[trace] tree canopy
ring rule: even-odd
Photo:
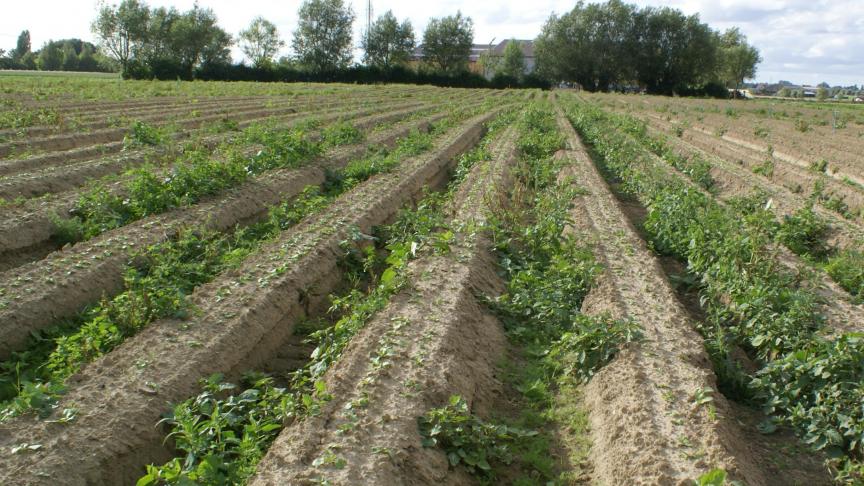
[[[428,63],[444,72],[449,73],[467,70],[468,59],[473,43],[473,22],[471,18],[462,16],[460,11],[454,16],[431,19],[424,33],[423,42],[424,57]]]
[[[758,50],[747,43],[747,37],[736,27],[726,31],[720,38],[721,76],[728,87],[738,88],[745,79],[755,77],[756,67],[762,60]]]
[[[301,66],[314,72],[330,71],[344,68],[348,66],[352,58],[352,26],[355,16],[353,10],[341,0],[305,0],[298,12],[298,26],[294,34],[292,45],[297,57],[297,61]]]
[[[151,8],[145,3],[138,0],[124,0],[118,5],[101,5],[96,19],[92,25],[92,30],[99,40],[101,45],[121,66],[125,74],[129,74],[130,70],[144,71],[157,76],[191,78],[194,69],[203,65],[230,62],[230,47],[233,41],[230,35],[218,25],[218,20],[212,9],[200,7],[197,3],[188,11],[180,13],[176,8]]]
[[[511,39],[506,45],[502,54],[501,64],[498,68],[498,73],[518,80],[523,77],[525,69],[525,60],[521,45],[519,41],[515,39]]]
[[[29,30],[23,30],[19,35],[17,39],[16,46],[10,53],[12,59],[16,62],[20,61],[22,57],[31,52],[31,38]]]
[[[240,32],[239,36],[241,43],[241,49],[247,57],[249,57],[255,67],[262,67],[271,64],[274,57],[286,43],[280,38],[276,25],[260,16],[255,18],[247,29]]]
[[[415,47],[415,37],[413,27],[407,18],[400,24],[392,12],[388,10],[384,15],[380,16],[372,25],[361,42],[361,46],[364,51],[364,61],[367,65],[386,68],[407,63]]]
[[[722,36],[700,21],[698,15],[687,16],[677,9],[648,7],[642,8],[616,0],[598,4],[587,4],[580,2],[569,12],[561,16],[550,16],[534,46],[539,71],[551,79],[578,83],[588,90],[608,90],[615,85],[635,82],[653,93],[671,94],[721,80],[739,84],[743,79],[754,76],[756,65],[760,60],[756,49],[746,44],[746,39],[737,32]]]

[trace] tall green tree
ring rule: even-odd
[[[511,39],[505,46],[502,56],[502,60],[498,72],[504,75],[518,80],[524,76],[525,66],[525,60],[521,45],[519,41],[515,39]]]
[[[559,17],[553,15],[544,26],[535,43],[535,52],[539,71],[546,76],[559,81],[576,82],[588,90],[607,91],[612,84],[634,76],[631,58],[637,40],[635,31],[636,7],[617,0],[612,0],[604,4],[586,4],[579,2],[573,10]]]
[[[299,64],[308,69],[319,72],[339,69],[347,67],[352,58],[352,24],[356,16],[350,6],[345,4],[343,0],[305,0],[298,11],[299,21],[297,29],[294,33],[292,47],[295,53]]]
[[[14,62],[18,62],[27,54],[31,52],[31,38],[29,30],[24,30],[19,35],[17,39],[16,46],[10,53],[10,56]]]
[[[136,59],[150,65],[163,61],[177,60],[175,64],[179,64],[179,55],[174,51],[179,43],[175,41],[174,28],[183,15],[174,7],[169,8],[159,7],[149,11],[146,27],[143,36],[143,40],[140,45],[135,48],[134,55]]]
[[[647,7],[639,12],[636,17],[636,36],[641,40],[634,52],[633,66],[636,71],[638,81],[644,85],[649,92],[670,95],[687,87],[704,83],[712,79],[718,62],[718,53],[716,35],[707,25],[700,22],[698,15],[686,16],[679,10],[666,7],[660,8]]]
[[[241,44],[241,49],[244,53],[252,62],[254,66],[259,67],[267,66],[271,64],[275,55],[279,52],[280,48],[284,47],[285,43],[280,37],[275,24],[259,16],[252,21],[249,27],[239,33],[239,37]]]
[[[70,42],[64,42],[61,49],[62,59],[61,69],[65,71],[79,71],[79,63],[78,54],[75,49],[74,45]]]
[[[218,64],[230,62],[230,47],[233,41],[230,35],[218,25],[218,19],[211,8],[202,8],[196,3],[191,10],[184,13],[172,23],[170,33],[173,53],[187,78],[191,79],[194,68],[209,64]]]
[[[720,38],[721,77],[728,87],[737,89],[746,79],[755,77],[757,66],[762,61],[758,49],[748,44],[746,36],[736,27],[725,31]]]
[[[41,49],[37,58],[36,63],[39,69],[45,71],[56,71],[62,69],[63,59],[63,53],[60,47],[55,43],[50,41]]]
[[[88,45],[84,45],[78,57],[78,70],[85,72],[92,72],[101,71],[102,69],[95,57],[94,49]]]
[[[124,0],[118,5],[111,5],[101,4],[98,11],[97,17],[91,25],[91,29],[98,39],[104,50],[118,62],[125,71],[136,49],[139,49],[146,38],[150,12],[147,6],[138,0]]]
[[[473,41],[473,20],[469,17],[463,17],[460,11],[454,16],[431,19],[424,33],[423,40],[423,51],[425,59],[431,65],[444,72],[452,73],[466,70]]]
[[[400,24],[392,12],[388,11],[374,22],[361,42],[361,46],[364,51],[364,61],[367,65],[387,68],[407,63],[415,47],[415,37],[413,27],[407,18]]]

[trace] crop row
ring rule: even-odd
[[[801,283],[801,277],[777,265],[772,248],[774,239],[770,227],[774,215],[758,210],[742,215],[715,202],[711,196],[697,190],[666,172],[643,147],[619,132],[606,114],[585,104],[571,104],[568,112],[573,125],[592,146],[606,169],[620,179],[626,191],[637,197],[649,209],[645,229],[655,249],[686,261],[690,272],[696,276],[707,317],[700,327],[725,394],[758,402],[777,420],[793,425],[813,447],[840,458],[835,464],[840,478],[853,480],[861,476],[862,442],[861,382],[864,377],[861,361],[864,343],[858,334],[844,334],[829,340],[819,334],[822,319],[817,310],[817,296]],[[749,353],[758,369],[748,374],[734,352],[737,347]]]
[[[81,212],[82,205],[95,216],[100,208],[99,201],[106,203],[100,206],[109,209],[107,203],[127,200],[136,187],[142,188],[135,182],[140,180],[167,177],[167,182],[162,186],[168,186],[174,178],[165,169],[145,167],[131,172],[117,180],[94,181],[80,190],[48,200],[26,205],[15,218],[13,212],[3,226],[7,229],[0,241],[3,255],[22,255],[12,259],[17,261],[34,252],[27,249],[48,247],[49,240],[53,240],[55,246],[83,237],[83,221],[74,212]],[[273,139],[280,130],[291,131],[292,123],[285,126],[278,124],[254,125],[239,134],[234,141],[225,142],[225,148],[233,148],[235,160],[239,161],[244,156],[250,159],[260,150],[265,148],[252,137],[268,136]],[[397,116],[404,115],[416,110],[399,111],[397,107],[391,107],[397,111],[382,115],[376,115],[376,110],[367,110],[350,113],[340,112],[322,115],[316,119],[315,124],[342,119],[356,117],[360,128],[374,124],[383,124]],[[184,151],[185,155],[177,165],[188,169],[219,162],[218,155],[205,146]],[[293,133],[302,133],[307,138],[302,126],[295,123]],[[57,226],[59,222],[71,219],[73,225]],[[121,207],[121,214],[130,213],[131,208]],[[59,233],[64,228],[72,231],[65,235]],[[92,228],[88,232],[91,236],[100,228]],[[123,222],[115,219],[114,225]],[[76,234],[76,229],[82,230]]]
[[[399,369],[393,342],[414,327],[390,311],[395,297],[413,284],[409,279],[414,260],[430,252],[447,252],[451,239],[437,233],[444,219],[442,210],[453,190],[463,179],[475,158],[462,157],[448,191],[444,196],[433,193],[419,202],[416,211],[403,211],[393,224],[379,232],[386,241],[387,258],[379,277],[373,280],[373,288],[365,293],[354,290],[333,301],[343,315],[335,323],[313,334],[312,339],[317,345],[308,363],[291,376],[287,386],[272,391],[278,399],[258,405],[256,412],[265,414],[274,427],[268,436],[256,441],[260,449],[250,455],[230,441],[204,437],[187,429],[185,422],[218,422],[217,414],[210,412],[209,407],[199,407],[200,396],[177,405],[170,421],[172,435],[178,439],[181,454],[166,465],[149,469],[147,480],[152,484],[181,481],[185,478],[205,483],[221,476],[234,483],[243,483],[255,470],[256,454],[266,451],[271,442],[279,436],[260,468],[261,474],[255,481],[270,473],[275,477],[269,479],[279,483],[292,483],[299,480],[284,461],[293,461],[296,456],[281,457],[286,445],[292,450],[302,445],[318,449],[321,435],[329,431],[342,430],[341,436],[353,442],[357,430],[342,424],[338,416],[346,403],[353,401],[360,366],[368,365],[370,351],[378,356],[364,382],[367,405],[354,404],[355,408],[347,412],[357,421],[372,406],[373,390],[377,385],[373,373]],[[230,409],[259,387],[255,386],[216,401],[214,407],[220,411]],[[324,444],[323,463],[339,462],[335,456],[350,452]],[[416,429],[416,421],[401,404],[390,403],[402,411],[398,419],[410,429]],[[247,436],[253,421],[245,420],[230,425],[231,429]],[[364,449],[382,441],[367,437],[363,439]],[[392,343],[387,350],[373,349],[381,344],[379,340]],[[218,465],[212,469],[206,470],[197,466],[206,463]],[[493,124],[490,134],[495,132],[494,126],[504,126],[500,119]],[[195,457],[194,465],[184,461],[184,457]],[[387,395],[401,402],[398,393]],[[351,475],[349,468],[343,467],[341,473]],[[316,433],[305,435],[310,426]],[[360,461],[352,461],[352,467],[360,466]],[[372,476],[364,476],[365,481],[373,481]],[[376,259],[371,252],[367,258]],[[279,429],[287,423],[280,435]]]
[[[838,301],[859,301],[864,295],[864,261],[860,249],[863,240],[860,228],[853,223],[814,210],[814,197],[794,203],[780,212],[783,201],[780,195],[775,198],[758,193],[747,196],[737,195],[724,197],[727,204],[737,210],[747,212],[758,210],[770,213],[776,209],[780,214],[779,222],[766,222],[765,227],[778,243],[786,246],[789,250],[824,269],[831,278],[853,297],[837,295],[828,302],[828,306],[838,305]],[[648,149],[713,194],[717,194],[719,190],[711,176],[711,171],[718,169],[703,158],[683,155],[676,151],[666,140],[651,136],[645,125],[623,116],[616,116],[610,119],[620,129],[633,136]],[[837,227],[843,240],[842,246],[836,247],[829,240]],[[850,306],[844,306],[850,309],[842,319],[860,321],[860,312],[856,313]],[[837,327],[848,329],[858,327],[852,322],[838,322]],[[740,179],[739,185],[752,188],[747,179]],[[721,176],[729,177],[728,169],[720,169]]]
[[[258,104],[258,110],[245,114],[226,116],[204,124],[197,129],[186,131],[178,131],[175,126],[167,125],[161,126],[131,117],[118,123],[116,126],[127,130],[123,140],[57,152],[50,152],[36,156],[4,161],[0,167],[4,175],[31,172],[41,168],[57,165],[65,165],[92,157],[100,157],[119,151],[129,152],[156,151],[173,139],[193,138],[197,135],[205,137],[211,133],[215,134],[245,127],[256,121],[276,116],[298,116],[311,110],[317,111],[331,109],[336,110],[367,101],[348,101],[337,103],[330,102],[324,107],[317,105],[329,100],[321,96],[310,100],[317,100],[318,104],[309,102],[301,104],[284,102],[273,106],[267,106],[265,112],[260,111],[262,107]],[[218,141],[220,137],[208,137]],[[369,101],[376,100],[370,96]],[[202,142],[208,142],[206,137]],[[153,144],[157,146],[147,146]]]
[[[120,154],[106,156],[102,155],[76,162],[68,161],[35,171],[12,174],[0,180],[0,197],[18,201],[51,193],[58,193],[79,187],[92,179],[117,174],[144,165],[158,164],[165,165],[192,152],[197,155],[209,153],[232,140],[241,129],[245,131],[262,125],[271,126],[309,118],[309,113],[296,113],[292,108],[285,113],[271,112],[265,118],[253,118],[236,123],[220,122],[218,126],[198,133],[183,133],[193,137],[180,146],[161,129],[136,122],[123,142],[124,148]],[[353,114],[343,107],[318,112],[323,120],[341,115],[349,117]]]
[[[56,156],[52,151],[76,149],[68,154],[79,160],[93,151],[80,148],[98,144],[100,153],[104,154],[137,147],[135,136],[139,134],[142,128],[149,129],[144,135],[161,135],[162,139],[179,138],[190,135],[190,130],[205,133],[209,129],[223,130],[243,121],[278,114],[335,108],[347,105],[372,101],[379,97],[384,100],[385,92],[371,97],[341,99],[318,95],[304,97],[299,100],[280,100],[263,104],[254,100],[217,106],[209,112],[182,111],[175,118],[165,115],[155,115],[149,119],[127,119],[117,120],[108,128],[82,133],[65,133],[44,138],[29,138],[3,145],[9,153],[18,152],[28,154],[35,151],[40,153],[36,156],[18,156],[18,160],[2,164],[11,168],[7,170],[43,166],[55,160]],[[129,134],[130,128],[137,131]]]
[[[331,153],[322,164],[317,163],[298,168],[292,166],[278,170],[261,180],[252,180],[226,195],[194,206],[192,212],[182,209],[126,226],[119,232],[113,231],[84,245],[77,245],[70,251],[58,252],[45,261],[23,267],[7,276],[4,313],[7,324],[3,325],[5,350],[12,349],[32,331],[44,328],[57,320],[74,315],[87,303],[106,293],[110,296],[122,286],[122,267],[131,254],[175,234],[185,226],[202,224],[213,230],[224,231],[238,223],[253,221],[265,212],[266,206],[297,194],[308,184],[325,184],[327,170],[339,170],[353,158],[363,156],[367,149],[365,144],[357,144]],[[419,125],[414,121],[374,136],[370,142],[390,145],[417,125],[422,127],[425,122],[421,121]],[[52,306],[45,306],[43,302],[51,302]]]
[[[341,284],[337,263],[345,250],[341,243],[358,232],[369,233],[372,227],[389,219],[397,208],[417,194],[425,184],[441,181],[451,158],[475,142],[480,133],[480,124],[492,115],[484,114],[450,130],[426,148],[432,155],[420,155],[401,162],[398,171],[373,178],[349,191],[321,212],[286,230],[244,260],[240,267],[197,289],[189,302],[201,310],[186,320],[174,318],[157,321],[103,358],[85,368],[62,399],[56,414],[73,405],[77,408],[76,418],[57,433],[47,421],[34,425],[17,418],[8,445],[40,436],[51,439],[45,450],[7,457],[8,461],[39,462],[32,470],[34,480],[51,482],[61,475],[68,481],[131,482],[142,463],[162,460],[166,454],[157,430],[153,428],[165,401],[178,401],[195,393],[197,379],[220,371],[233,380],[243,370],[256,367],[274,353],[306,313],[320,313],[326,306],[326,294]],[[70,469],[68,452],[83,447],[92,452]],[[112,390],[111,409],[106,409],[100,389]],[[357,166],[361,172],[382,164],[370,160]],[[10,464],[2,470],[13,471],[19,467]],[[91,441],[94,436],[102,437],[97,446]],[[122,420],[114,420],[116,413],[122,414]]]

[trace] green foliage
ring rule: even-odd
[[[161,467],[148,465],[147,474],[138,480],[137,486],[150,486],[164,484],[204,484],[208,485],[243,484],[254,472],[257,464],[283,427],[284,420],[293,413],[290,409],[297,406],[292,396],[285,389],[275,386],[273,378],[251,373],[243,378],[249,387],[237,394],[235,385],[222,382],[222,375],[214,375],[203,381],[204,392],[177,405],[160,423],[173,429],[168,437],[173,440],[176,448],[184,453],[184,459],[176,458]],[[233,393],[226,398],[222,398],[226,392]]]
[[[832,341],[816,339],[779,359],[773,361],[759,371],[753,381],[753,385],[766,407],[767,412],[781,416],[786,421],[804,432],[804,439],[816,449],[826,451],[830,457],[841,459],[845,453],[851,461],[861,461],[864,456],[864,435],[862,435],[864,392],[861,378],[864,374],[864,334],[854,333],[840,336]]]
[[[762,60],[757,48],[748,44],[746,37],[736,26],[724,32],[720,37],[719,63],[722,77],[727,86],[737,89],[745,79],[752,78],[756,76],[756,67]]]
[[[719,469],[714,469],[703,474],[694,482],[694,486],[724,486],[726,483],[727,474],[725,470]]]
[[[808,255],[817,259],[825,257],[829,251],[826,244],[829,228],[828,223],[814,212],[810,206],[806,206],[789,215],[785,215],[777,233],[777,239],[794,253],[801,255]]]
[[[473,22],[471,18],[462,16],[460,11],[454,16],[449,16],[441,18],[431,18],[423,35],[423,50],[425,61],[445,73],[453,73],[466,70],[470,51],[473,41]]]
[[[816,334],[824,320],[818,312],[819,297],[806,285],[801,285],[801,276],[792,274],[780,266],[771,249],[776,234],[801,250],[820,252],[818,236],[825,227],[807,208],[792,215],[779,226],[768,208],[753,204],[745,214],[722,206],[651,169],[644,156],[611,131],[605,116],[597,110],[582,106],[573,106],[570,120],[602,156],[604,165],[624,180],[627,188],[648,204],[649,212],[645,227],[655,247],[687,261],[689,270],[700,279],[700,292],[709,319],[700,326],[715,364],[726,363],[721,369],[740,386],[742,379],[739,368],[729,364],[730,343],[755,351],[762,367],[746,388],[778,418],[794,425],[813,446],[842,454],[838,467],[842,474],[855,475],[862,457],[861,442],[864,426],[861,416],[860,384],[864,381],[861,352],[861,336],[846,333],[828,342]]]
[[[459,396],[451,396],[448,404],[444,407],[430,410],[423,416],[418,418],[418,424],[424,447],[442,447],[446,453],[451,467],[462,465],[471,473],[490,481],[495,478],[490,460],[508,464],[513,461],[512,445],[525,437],[536,435],[537,431],[527,431],[503,425],[486,422],[470,413],[467,402]]]
[[[579,381],[587,382],[600,368],[609,362],[616,356],[620,345],[641,339],[640,327],[631,320],[616,320],[607,315],[591,316],[577,314],[570,330],[566,332],[555,342],[546,358],[549,367],[559,372],[574,377]]]
[[[754,165],[752,168],[752,172],[756,174],[761,175],[768,178],[772,178],[774,173],[775,163],[773,159],[766,159],[760,164]]]
[[[239,229],[230,235],[201,231],[185,231],[176,238],[149,248],[136,258],[140,265],[128,268],[125,278],[125,290],[119,295],[88,310],[74,322],[61,326],[47,339],[41,339],[28,351],[0,364],[0,393],[0,400],[15,398],[0,413],[11,416],[27,413],[29,403],[43,404],[40,394],[58,393],[64,380],[83,365],[107,353],[154,320],[171,316],[184,317],[188,312],[186,298],[196,288],[227,269],[236,266],[261,243],[323,208],[340,195],[371,176],[394,169],[401,160],[428,150],[433,146],[430,134],[414,132],[398,142],[396,148],[385,156],[373,154],[370,159],[380,163],[349,163],[342,174],[333,177],[341,183],[322,188],[309,186],[295,199],[271,209],[268,218],[259,223]],[[255,130],[247,134],[252,141],[265,142],[269,151],[257,154],[258,168],[268,167],[297,152],[295,143],[305,140],[295,134]],[[386,303],[386,300],[365,299],[359,292],[340,301],[340,307],[357,308],[353,323],[362,323],[377,308],[365,306],[372,302]],[[406,223],[413,216],[406,214],[403,218],[400,236],[422,242],[436,226]],[[412,250],[401,243],[395,244],[387,261],[393,273]],[[134,199],[152,211],[161,199],[144,197],[156,193],[150,189],[139,189],[141,196]],[[455,111],[438,128],[443,130],[470,115],[472,111]],[[101,207],[107,191],[94,191],[94,206]],[[334,131],[337,135],[329,140],[345,140],[344,134],[352,131],[344,127]],[[416,213],[415,219],[433,217],[425,211]],[[429,211],[439,211],[440,207],[433,203]],[[401,285],[400,280],[394,280],[387,285]],[[382,292],[392,292],[396,287],[386,287]],[[33,382],[34,387],[27,388],[23,385]]]
[[[151,8],[145,3],[135,0],[125,0],[118,5],[101,5],[92,26],[92,30],[107,53],[119,63],[125,77],[133,76],[166,79],[191,79],[194,69],[203,66],[227,63],[230,59],[231,36],[218,25],[213,9],[202,8],[196,4],[188,11],[182,12],[175,9]]]
[[[704,189],[709,190],[713,189],[716,183],[711,174],[711,164],[697,155],[687,157],[676,152],[665,138],[653,137],[649,134],[645,123],[632,117],[621,115],[610,115],[610,121],[623,131],[631,135],[644,146],[652,152],[680,171]]]
[[[133,170],[130,178],[125,184],[125,196],[113,193],[98,184],[79,198],[73,213],[83,228],[83,238],[88,239],[114,228],[120,227],[149,215],[161,213],[173,208],[194,204],[203,198],[239,184],[250,177],[277,168],[297,166],[322,152],[325,143],[334,145],[357,138],[347,130],[342,128],[335,131],[323,142],[315,142],[308,139],[303,132],[294,130],[266,130],[251,129],[244,132],[243,144],[260,143],[265,147],[250,158],[234,151],[228,154],[227,160],[214,160],[205,152],[194,150],[186,153],[175,164],[171,172],[165,176],[159,177],[152,167],[144,167]],[[163,136],[159,131],[144,124],[136,123],[132,132],[127,138],[127,145],[161,143]]]
[[[249,27],[239,33],[239,38],[241,42],[241,49],[246,56],[250,59],[255,67],[262,67],[269,66],[272,62],[273,58],[286,43],[280,39],[276,25],[260,16],[258,16],[251,22]]]
[[[139,485],[160,484],[187,484],[191,481],[201,484],[241,484],[254,472],[254,468],[284,424],[318,412],[322,402],[330,399],[321,380],[331,365],[337,361],[351,340],[373,316],[387,305],[391,297],[404,288],[407,282],[406,264],[427,249],[425,242],[434,241],[432,234],[440,229],[426,221],[442,221],[440,200],[440,196],[431,196],[418,210],[402,212],[397,227],[383,231],[391,235],[385,246],[388,253],[382,270],[375,262],[374,252],[363,252],[364,267],[361,271],[381,273],[368,279],[372,284],[368,291],[361,291],[364,285],[359,285],[342,296],[332,298],[331,313],[339,317],[333,325],[311,332],[308,339],[316,345],[309,362],[292,374],[286,388],[274,388],[271,379],[254,376],[251,389],[223,399],[213,397],[234,387],[220,384],[218,376],[205,383],[205,392],[176,406],[173,414],[165,422],[172,430],[171,435],[185,459],[176,458],[162,466],[148,466],[148,474],[139,480]],[[271,213],[271,219],[261,224],[278,231],[287,221],[296,221],[304,212],[304,208],[320,208],[332,197],[351,188],[353,184],[330,186],[325,194],[316,189],[307,189],[303,202]],[[399,157],[407,157],[429,149],[432,143],[418,143],[418,137],[429,135],[414,133],[402,141],[392,153],[390,168],[395,167]],[[349,253],[352,246],[361,245],[370,238],[357,232],[342,245]],[[454,123],[468,112],[453,114],[448,123]],[[338,180],[360,181],[352,176]],[[226,432],[214,434],[214,430]]]
[[[576,82],[588,91],[607,91],[614,85],[636,80],[650,92],[666,94],[679,93],[713,80],[713,74],[720,68],[721,54],[716,32],[699,20],[698,16],[685,16],[681,11],[670,8],[639,7],[622,2],[579,3],[572,10],[561,15],[553,15],[548,19],[536,41],[537,69],[556,81]]]
[[[129,149],[147,146],[163,145],[170,139],[164,130],[141,121],[135,121],[130,129],[130,132],[123,138],[124,148]]]
[[[28,109],[13,103],[13,106],[4,106],[0,113],[0,129],[17,129],[40,125],[59,125],[62,121],[62,116],[57,112],[52,109],[43,108],[37,109]]]
[[[364,133],[349,122],[345,121],[341,121],[324,127],[321,131],[321,136],[323,140],[323,148],[327,148],[358,143],[364,139]]]
[[[297,60],[299,64],[315,72],[326,72],[347,67],[351,60],[352,54],[352,24],[355,18],[352,8],[341,0],[305,0],[298,11],[298,26],[294,33],[292,47],[297,56]]]
[[[864,252],[856,249],[846,249],[838,252],[827,260],[825,267],[830,276],[848,292],[859,300],[864,298]]]
[[[826,173],[828,166],[828,161],[824,159],[820,159],[819,161],[815,161],[810,163],[809,168],[811,171],[819,173]]]
[[[415,42],[414,31],[410,21],[406,19],[400,25],[390,9],[388,10],[373,23],[361,42],[361,46],[364,51],[364,61],[367,65],[386,68],[406,64],[413,53]]]
[[[62,218],[53,213],[49,218],[54,227],[52,234],[52,239],[59,247],[71,243],[75,243],[84,239],[84,227],[80,219],[76,217],[68,218]]]
[[[498,68],[497,72],[505,76],[515,79],[520,80],[525,73],[525,63],[524,54],[521,46],[521,42],[515,39],[510,39],[504,49],[501,62]]]

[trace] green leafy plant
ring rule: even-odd
[[[633,320],[615,320],[608,315],[590,316],[580,314],[575,317],[571,330],[567,331],[552,346],[546,360],[549,367],[575,377],[580,381],[587,381],[603,366],[611,361],[617,354],[621,345],[641,339],[641,329]]]
[[[829,229],[828,223],[814,212],[811,206],[806,206],[789,215],[785,215],[782,222],[779,226],[777,233],[777,239],[795,253],[801,255],[808,255],[818,259],[827,255],[828,249],[826,242]]]
[[[864,252],[856,249],[846,249],[838,252],[830,257],[825,264],[825,268],[829,275],[847,291],[852,295],[859,299],[864,298]]]
[[[135,121],[132,125],[129,132],[123,139],[124,148],[130,149],[145,146],[151,146],[162,145],[167,142],[169,137],[164,129],[151,125],[141,121]]]
[[[462,465],[471,473],[490,480],[495,477],[490,461],[508,464],[513,461],[512,445],[524,437],[536,435],[537,431],[529,431],[515,428],[505,425],[486,422],[470,413],[467,402],[461,396],[455,395],[450,397],[449,403],[444,407],[430,410],[417,420],[424,447],[441,447],[447,455],[451,467]]]

